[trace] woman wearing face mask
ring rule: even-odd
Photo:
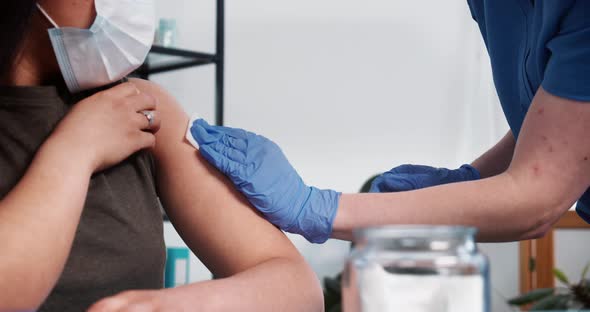
[[[234,183],[269,220],[285,230],[302,235],[312,242],[321,243],[332,237],[350,239],[352,230],[361,227],[394,224],[458,224],[474,226],[480,229],[478,239],[482,241],[514,241],[541,237],[577,200],[577,212],[586,222],[590,221],[590,68],[590,1],[578,0],[545,1],[541,0],[468,0],[473,17],[479,26],[490,55],[495,85],[507,120],[511,129],[500,142],[471,164],[453,170],[411,165],[397,167],[379,176],[372,185],[373,194],[341,194],[331,190],[321,190],[305,185],[275,143],[243,130],[211,126],[202,120],[194,122],[192,133],[200,145],[201,154],[231,178]]]
[[[116,83],[143,62],[153,35],[153,1],[107,0],[51,0],[35,2],[30,0],[7,0],[0,2],[0,16],[2,20],[0,59],[0,240],[0,311],[83,311],[90,307],[90,311],[318,311],[322,309],[321,291],[316,277],[284,235],[254,212],[223,176],[211,168],[184,139],[188,118],[172,97],[150,82],[138,80]],[[157,195],[184,240],[219,279],[161,291],[165,258],[162,222]]]

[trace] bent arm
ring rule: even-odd
[[[506,171],[511,163],[516,143],[513,135],[511,131],[508,131],[506,135],[495,145],[474,161],[471,165],[479,171],[481,178],[488,178],[502,173]]]
[[[156,158],[158,191],[164,206],[175,227],[188,245],[210,270],[220,279],[188,285],[174,290],[178,299],[208,307],[215,311],[321,311],[323,307],[321,292],[317,278],[285,235],[257,214],[221,173],[210,166],[184,138],[189,118],[172,98],[156,86],[144,81],[136,81],[137,86],[157,96],[160,102],[159,109],[163,125],[157,135],[157,143],[153,152]]]
[[[540,89],[534,99],[526,118],[509,168],[504,172],[489,178],[476,181],[452,184],[402,193],[374,194],[347,194],[342,196],[334,227],[334,238],[350,238],[352,229],[357,227],[390,224],[460,224],[478,227],[480,231],[478,239],[482,241],[508,241],[540,237],[566,212],[590,185],[590,140],[587,135],[590,131],[590,104],[556,97]]]
[[[0,311],[20,311],[36,309],[45,299],[61,274],[70,250],[86,196],[91,173],[91,167],[78,160],[85,158],[72,155],[65,155],[63,147],[51,137],[40,149],[25,175],[8,195],[0,201],[0,244],[2,251],[0,258]]]

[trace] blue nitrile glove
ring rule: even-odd
[[[398,192],[407,191],[441,185],[451,183],[475,180],[480,179],[480,174],[478,170],[469,165],[463,165],[458,169],[454,170],[417,165],[402,165],[382,174],[374,180],[371,186],[370,192]]]
[[[202,119],[198,119],[192,125],[190,130],[192,135],[200,146],[200,152],[205,159],[230,178],[238,190],[244,194],[253,206],[259,210],[269,221],[285,231],[302,235],[309,241],[313,243],[323,243],[330,237],[334,218],[338,207],[340,193],[330,190],[320,190],[314,187],[307,186],[289,162],[281,150],[275,143],[264,137],[244,130],[218,126],[212,126]]]

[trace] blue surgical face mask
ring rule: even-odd
[[[118,81],[138,68],[145,60],[153,42],[155,27],[155,5],[154,0],[95,0],[97,18],[89,29],[84,29],[69,27],[59,27],[41,6],[36,4],[40,11],[55,27],[48,31],[61,71],[68,88],[72,92],[77,92],[102,86]]]

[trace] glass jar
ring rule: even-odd
[[[475,241],[476,229],[465,227],[435,226],[390,226],[355,230],[354,239],[355,244],[343,276],[343,312],[391,312],[395,311],[416,312],[489,312],[489,290],[488,260],[478,250]]]

